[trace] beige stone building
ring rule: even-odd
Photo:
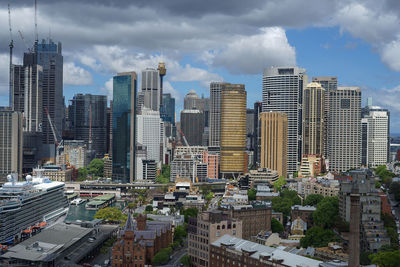
[[[188,254],[191,260],[191,266],[195,266],[212,267],[209,264],[209,256],[210,244],[226,234],[228,234],[235,237],[242,238],[242,221],[240,220],[230,218],[229,214],[218,210],[214,211],[210,211],[201,213],[196,217],[190,217],[188,224]]]
[[[281,112],[264,112],[260,114],[261,126],[261,168],[268,168],[277,171],[280,176],[287,177],[287,145],[288,123],[288,119],[286,114]]]

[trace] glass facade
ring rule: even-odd
[[[171,94],[169,93],[165,94],[163,94],[163,98],[162,103],[163,103],[161,107],[160,114],[162,120],[168,122],[173,123],[171,124],[175,125],[175,98],[171,97]]]
[[[122,182],[132,182],[135,171],[135,165],[134,160],[135,156],[135,116],[136,90],[137,86],[136,73],[132,72],[133,73],[125,73],[119,74],[113,78],[113,109],[112,113],[113,143],[112,141],[113,149],[113,180],[119,180]]]

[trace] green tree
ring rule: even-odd
[[[190,258],[186,253],[181,259],[180,261],[183,265],[188,267],[189,265],[190,267],[191,260],[190,262]]]
[[[314,226],[307,230],[305,237],[303,237],[300,241],[300,245],[305,248],[310,247],[308,246],[317,247],[323,247],[327,246],[329,242],[338,241],[339,241],[339,239],[334,232],[330,229],[324,229],[320,227],[316,226]]]
[[[121,210],[116,207],[107,207],[105,208],[99,209],[96,213],[94,217],[97,219],[103,219],[104,221],[117,222],[125,222],[127,218],[128,217],[124,214],[123,214]]]
[[[301,204],[301,200],[297,192],[292,190],[286,189],[284,189],[281,193],[281,195],[285,198],[287,198],[291,200],[293,204],[291,205],[299,205]]]
[[[174,231],[174,240],[177,241],[181,242],[187,235],[187,231],[186,231],[184,226],[177,226]]]
[[[371,261],[369,257],[371,254],[371,252],[361,252],[360,255],[360,264],[363,265],[370,265],[371,263]]]
[[[247,192],[249,202],[250,201],[256,200],[256,189],[249,189]]]
[[[271,229],[273,233],[280,233],[284,231],[284,227],[279,221],[274,218],[272,218],[271,221]]]
[[[317,206],[318,203],[322,201],[324,197],[322,195],[316,194],[311,194],[307,196],[304,201],[304,205],[313,206]]]
[[[151,205],[147,205],[145,208],[145,211],[150,212],[154,211],[153,210],[153,207]]]
[[[332,227],[334,223],[337,219],[339,210],[339,205],[337,197],[326,197],[317,205],[317,209],[313,213],[313,218],[314,224],[321,227],[322,228],[327,228]]]
[[[127,208],[131,210],[135,210],[137,206],[136,204],[137,203],[132,202],[128,203]]]
[[[395,177],[395,174],[391,173],[393,172],[388,171],[386,166],[384,165],[380,165],[382,166],[378,166],[375,170],[375,174],[378,175],[381,180],[381,182],[387,185],[388,185],[392,182],[392,178]]]
[[[161,250],[152,258],[152,264],[157,266],[158,265],[164,265],[168,263],[170,254],[168,248],[165,248]]]
[[[78,171],[78,181],[83,181],[87,179],[88,177],[88,170],[85,168],[79,168]]]
[[[185,220],[186,224],[188,222],[188,218],[191,217],[196,217],[198,213],[198,209],[196,208],[186,208],[188,209],[184,209],[181,213],[183,215],[184,215]]]
[[[301,200],[296,192],[292,190],[285,189],[281,192],[281,196],[272,199],[272,208],[274,211],[281,212],[284,214],[285,218],[290,214],[292,206],[301,204]]]
[[[382,252],[382,251],[375,254],[372,254],[368,257],[371,259],[371,263],[374,264],[378,265],[380,267],[399,267],[400,265],[400,251],[398,250],[396,251],[386,251]]]
[[[278,180],[275,181],[273,185],[275,189],[275,190],[280,191],[282,186],[286,184],[286,179],[282,176],[281,175],[278,179]]]
[[[94,177],[103,177],[104,171],[104,162],[102,159],[98,159],[96,158],[92,160],[88,166],[88,170],[89,174],[90,174]]]
[[[205,196],[205,200],[209,202],[210,201],[211,201],[214,196],[214,193],[212,192],[207,192],[209,193]]]

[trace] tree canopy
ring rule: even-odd
[[[273,233],[280,233],[284,231],[284,227],[279,221],[274,218],[272,218],[271,221],[271,229]]]
[[[275,189],[275,190],[280,191],[282,186],[286,184],[286,179],[282,176],[281,175],[278,179],[278,180],[275,181],[273,185]]]
[[[382,251],[375,254],[371,254],[369,257],[371,259],[371,263],[378,265],[380,267],[399,267],[400,265],[400,250],[395,250],[397,251]]]
[[[325,198],[321,195],[317,194],[311,194],[307,196],[304,201],[304,205],[313,206],[318,206],[316,205],[324,199]]]
[[[157,266],[158,265],[164,265],[168,263],[170,254],[171,254],[172,250],[172,249],[168,247],[168,248],[161,249],[157,254],[156,253],[152,259],[152,264]]]
[[[87,167],[89,174],[90,174],[94,177],[103,177],[104,171],[104,161],[101,159],[96,158],[92,160],[88,166],[88,169]]]
[[[256,189],[249,189],[247,192],[249,202],[250,201],[256,200]]]
[[[292,190],[286,189],[285,189],[280,193],[282,194],[278,197],[272,199],[272,208],[274,211],[281,212],[283,213],[285,217],[289,216],[290,212],[291,212],[291,208],[293,205],[297,205],[301,204],[301,200],[296,192]]]
[[[335,233],[330,229],[324,229],[320,227],[316,226],[314,226],[307,230],[305,237],[301,238],[300,244],[301,246],[306,248],[310,246],[315,247],[323,247],[328,246],[328,243],[331,242],[335,241],[339,241],[339,239]]]
[[[183,214],[185,218],[185,222],[188,222],[188,218],[191,217],[196,217],[198,213],[198,209],[196,208],[188,208],[181,211],[182,216]]]
[[[313,212],[313,218],[314,224],[322,228],[328,228],[332,227],[337,219],[339,210],[339,203],[337,197],[326,197],[318,203],[316,211]]]
[[[388,170],[387,169],[386,165],[380,165],[382,166],[378,166],[375,170],[375,173],[381,180],[384,184],[388,185],[392,182],[392,178],[395,177],[395,174],[394,174]]]
[[[170,179],[170,165],[163,165],[161,171],[161,173],[156,177],[156,181],[157,183],[161,183],[165,184],[169,183]]]
[[[96,213],[94,217],[97,219],[103,219],[104,221],[121,222],[125,222],[127,218],[127,217],[119,208],[115,207],[107,207],[105,208],[99,209]]]

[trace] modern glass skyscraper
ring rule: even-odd
[[[170,93],[165,93],[167,94],[163,94],[163,104],[161,107],[160,115],[162,120],[166,122],[169,122],[175,125],[175,98],[172,97]]]
[[[287,114],[288,118],[288,125],[287,172],[288,174],[292,174],[297,171],[301,159],[302,141],[302,111],[303,91],[307,83],[308,78],[306,74],[306,70],[298,67],[272,67],[264,70],[263,79],[263,112],[267,112],[271,111],[278,112],[283,112]]]
[[[136,119],[135,112],[137,80],[137,76],[135,72],[126,72],[124,73],[118,73],[113,79],[113,94],[112,125],[113,139],[112,143],[113,149],[112,157],[113,163],[113,180],[119,180],[123,182],[133,182],[135,171],[135,158],[136,142],[135,137]]]
[[[35,43],[34,52],[37,58],[37,64],[42,66],[43,70],[43,81],[42,85],[43,89],[42,96],[42,105],[43,111],[42,122],[43,140],[45,157],[53,157],[54,145],[56,143],[45,111],[47,109],[58,136],[61,137],[63,128],[63,122],[65,115],[64,109],[63,86],[63,64],[62,47],[60,42],[57,44],[50,39],[48,43],[44,40],[40,43]]]
[[[329,170],[338,172],[347,171],[351,169],[359,168],[361,163],[361,91],[359,87],[340,87],[336,90],[329,90],[329,108],[328,131],[328,148]]]
[[[107,96],[103,95],[80,94],[76,94],[70,102],[70,105],[68,109],[69,113],[69,119],[71,123],[71,127],[74,133],[74,138],[77,140],[84,140],[87,148],[95,151],[97,158],[103,158],[103,157],[107,150]]]
[[[161,99],[160,92],[161,92],[160,87],[160,76],[158,70],[150,68],[148,68],[142,71],[141,82],[141,90],[144,94],[144,106],[151,109],[155,111],[159,111],[160,109],[160,103]]]
[[[205,122],[204,117],[204,115],[202,111],[195,109],[185,109],[181,111],[181,128],[190,146],[198,146],[202,145],[202,135],[204,131]]]

